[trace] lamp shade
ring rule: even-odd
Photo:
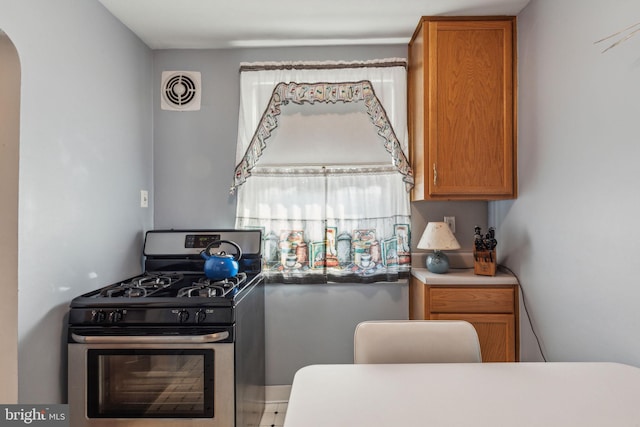
[[[444,222],[429,222],[426,227],[416,248],[422,249],[439,250],[455,250],[460,249],[460,245],[453,234],[448,224]]]

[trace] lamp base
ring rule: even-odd
[[[449,269],[449,261],[447,255],[443,252],[438,250],[434,250],[434,252],[428,255],[426,259],[426,267],[429,271],[433,273],[440,274],[446,273]]]

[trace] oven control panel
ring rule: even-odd
[[[167,257],[196,256],[211,243],[220,240],[234,241],[241,249],[243,254],[256,256],[261,254],[262,236],[261,230],[233,230],[155,230],[147,231],[144,244],[143,254],[148,257]],[[231,253],[235,253],[234,246],[224,243],[225,247],[221,249]]]
[[[204,249],[208,247],[212,243],[221,239],[219,234],[211,234],[207,235],[199,234],[187,234],[185,238],[185,248],[191,248]]]
[[[142,309],[128,308],[97,308],[77,309],[70,312],[69,323],[77,325],[103,325],[126,324],[165,325],[191,324],[210,325],[229,324],[233,323],[233,313],[229,310],[204,307],[196,307],[194,308],[146,308]]]

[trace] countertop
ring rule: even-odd
[[[455,269],[450,269],[448,273],[440,274],[430,273],[426,268],[416,268],[412,267],[411,271],[411,275],[424,283],[431,285],[480,285],[484,284],[491,285],[511,285],[518,284],[517,278],[509,272],[499,269],[495,276],[486,276],[474,274],[473,268]]]

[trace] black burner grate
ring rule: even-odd
[[[112,298],[121,297],[139,298],[151,296],[157,292],[169,287],[182,280],[183,276],[177,273],[171,274],[164,273],[150,274],[148,273],[141,276],[103,288],[100,293],[100,297]]]
[[[222,280],[213,280],[206,278],[201,278],[197,281],[192,282],[192,286],[185,286],[178,291],[177,296],[181,298],[188,297],[223,297],[230,293],[236,292],[240,286],[246,282],[247,276],[245,273],[240,273],[236,276]]]

